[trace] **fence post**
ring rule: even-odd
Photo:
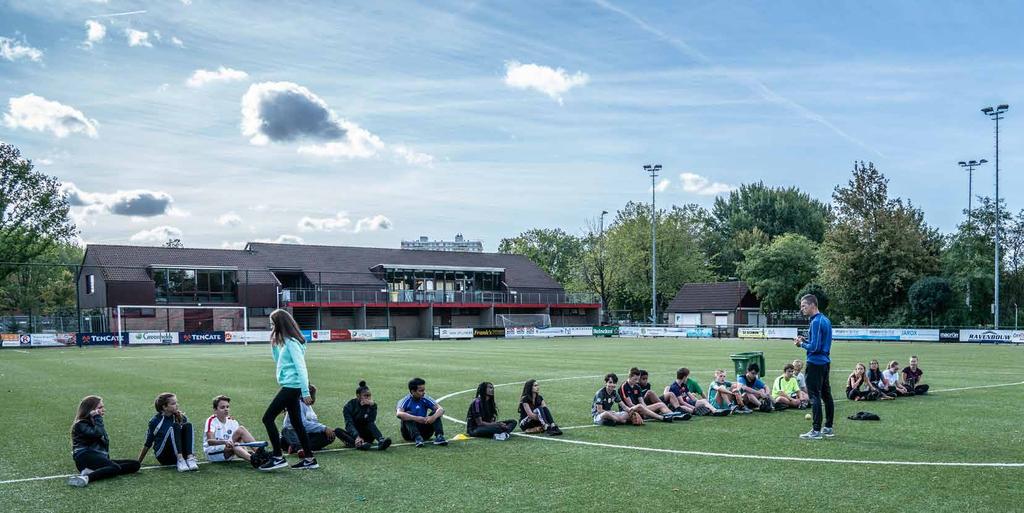
[[[82,269],[81,265],[76,265],[77,271],[75,274],[75,294],[77,329],[76,333],[82,333],[82,316],[80,298],[81,300],[80,287],[80,281]]]

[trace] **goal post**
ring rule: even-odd
[[[248,331],[248,322],[247,307],[239,306],[154,305],[118,305],[115,311],[119,347],[124,344],[124,338],[134,332],[163,332],[168,333],[198,331]],[[243,343],[247,345],[247,337],[243,337]]]
[[[501,325],[506,328],[513,327],[533,327],[539,329],[549,328],[551,324],[550,314],[500,314],[496,316]]]

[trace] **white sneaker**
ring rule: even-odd
[[[77,474],[79,475],[74,475],[69,478],[68,484],[75,487],[83,487],[87,486],[89,482],[89,478],[87,474]]]
[[[799,435],[800,438],[806,440],[820,440],[823,438],[821,432],[812,429],[809,432]]]
[[[821,436],[829,438],[833,438],[835,435],[833,428],[828,427],[824,427],[821,431]]]
[[[187,472],[190,470],[188,465],[186,461],[183,459],[179,459],[176,464],[178,473],[179,472]]]
[[[508,439],[510,434],[506,433],[498,433],[492,436],[495,440],[504,441]]]
[[[187,457],[186,462],[187,466],[190,471],[199,471],[198,464],[196,459],[193,454],[192,456]]]

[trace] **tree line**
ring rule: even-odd
[[[820,297],[835,322],[847,325],[924,325],[979,326],[992,324],[995,202],[982,196],[953,233],[944,234],[926,223],[923,211],[907,199],[890,196],[887,177],[871,163],[855,162],[849,182],[836,186],[827,204],[794,187],[770,187],[761,182],[748,184],[717,198],[710,209],[690,204],[657,210],[657,300],[661,313],[684,283],[744,280],[761,302],[762,310],[777,323],[795,319],[798,296],[811,291]],[[615,213],[607,227],[589,219],[576,235],[561,228],[536,228],[500,241],[499,252],[525,255],[555,278],[569,292],[595,292],[614,317],[645,321],[651,309],[651,205],[631,201]],[[1013,216],[1000,200],[1002,325],[1014,324],[1015,306],[1024,297],[1024,209]]]

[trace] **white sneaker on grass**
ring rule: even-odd
[[[508,439],[510,434],[506,433],[497,433],[493,435],[493,439],[500,441],[504,441]]]
[[[799,434],[799,438],[806,440],[820,440],[823,438],[821,432],[813,429],[808,432],[800,435]]]
[[[89,478],[87,474],[77,474],[79,475],[74,475],[69,478],[68,484],[75,487],[83,487],[87,486],[89,482]]]
[[[179,472],[187,472],[190,470],[188,464],[185,459],[178,459],[176,465],[178,473]]]
[[[833,428],[829,427],[824,427],[821,431],[821,436],[829,438],[833,438],[835,435]]]
[[[198,462],[193,454],[186,459],[186,463],[190,471],[199,471]]]

